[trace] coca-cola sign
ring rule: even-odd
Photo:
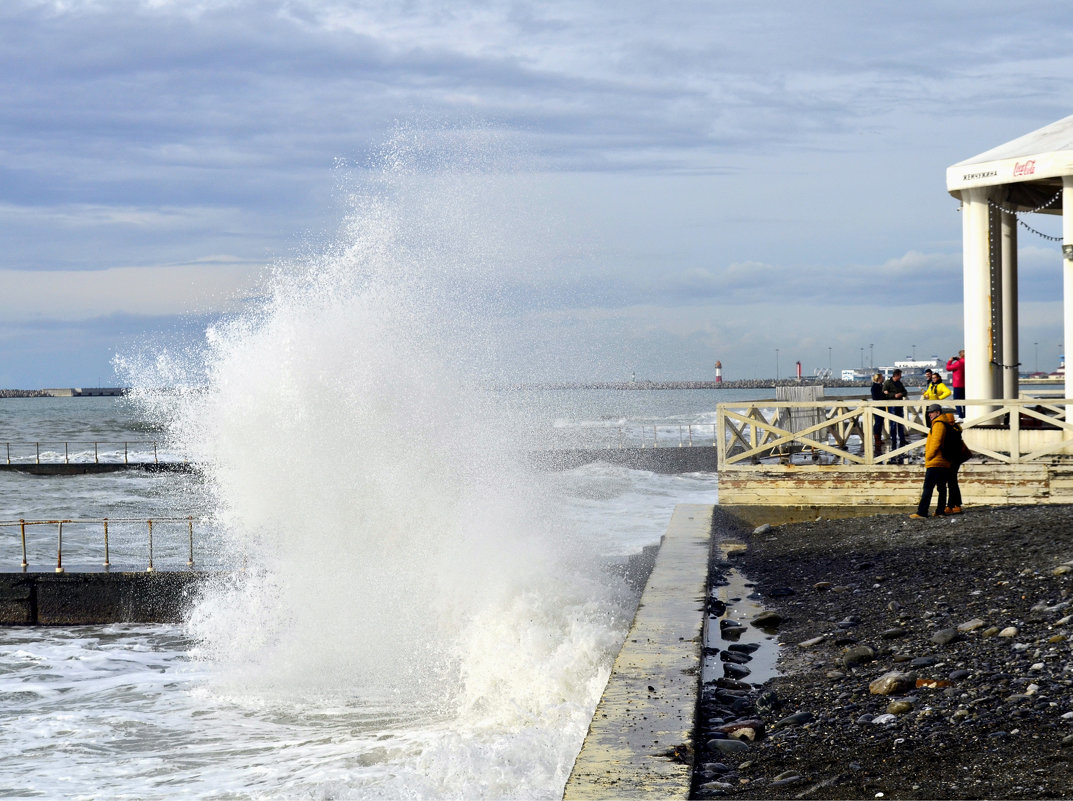
[[[1028,160],[1023,162],[1016,162],[1014,167],[1013,174],[1015,177],[1035,174],[1036,160]]]

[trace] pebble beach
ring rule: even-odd
[[[699,707],[694,759],[693,797],[857,799],[894,798],[1073,798],[1073,650],[1073,506],[973,508],[967,505],[963,515],[912,521],[907,513],[749,528],[729,516],[718,525],[747,548],[712,563],[711,582],[718,583],[733,567],[747,576],[746,590],[765,607],[764,625],[779,641],[776,677],[759,685],[749,682],[747,650],[725,641],[726,676],[705,683]]]

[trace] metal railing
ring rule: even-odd
[[[72,456],[75,463],[96,462],[129,464],[132,450],[139,454],[147,454],[139,459],[143,462],[151,450],[153,463],[159,463],[159,447],[157,442],[127,441],[43,441],[11,441],[3,443],[7,464],[34,463],[72,463]],[[72,445],[76,451],[72,454]]]
[[[923,411],[934,401],[875,401],[830,399],[816,402],[779,402],[767,401],[718,404],[717,413],[719,469],[743,469],[761,463],[878,465],[922,460],[928,428]],[[967,419],[961,423],[966,441],[979,460],[1010,464],[1073,459],[1073,423],[1066,422],[1066,408],[1073,408],[1073,399],[961,400],[946,399],[942,404],[968,407]],[[905,426],[908,442],[900,448],[889,450],[891,422]],[[873,423],[880,421],[884,446],[882,453],[877,452],[873,435]]]
[[[25,573],[29,566],[27,539],[27,528],[38,526],[56,526],[56,558],[55,573],[65,573],[63,565],[64,547],[63,543],[64,526],[101,526],[103,549],[103,566],[106,570],[111,567],[110,552],[109,527],[118,524],[146,524],[146,537],[145,541],[147,562],[146,572],[154,572],[154,524],[172,524],[171,529],[179,528],[185,535],[184,549],[188,555],[185,567],[192,568],[194,564],[194,516],[181,517],[127,518],[27,520],[0,521],[0,530],[18,528],[21,540],[22,556],[21,569]]]

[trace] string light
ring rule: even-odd
[[[1054,242],[1061,242],[1063,237],[1049,235],[1037,230],[1030,226],[1019,216],[1020,212],[1015,209],[1008,209],[1004,207],[992,200],[988,198],[988,204],[992,208],[1005,213],[1014,215],[1016,222],[1030,232],[1046,240]],[[1053,205],[1061,196],[1063,190],[1059,189],[1052,198],[1036,208],[1028,210],[1021,210],[1027,213],[1037,213]]]

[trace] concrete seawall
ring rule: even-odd
[[[124,572],[0,573],[0,625],[75,625],[125,623],[176,623],[194,598],[199,584],[212,574],[193,571],[175,572]]]
[[[693,739],[702,655],[702,633],[707,591],[709,557],[714,511],[714,506],[678,504],[663,538],[637,610],[564,791],[564,799],[687,798],[691,788]]]
[[[16,472],[35,475],[50,476],[61,476],[108,473],[132,470],[136,471],[168,473],[179,472],[194,472],[196,468],[192,464],[180,462],[152,462],[134,463],[112,462],[44,462],[42,463],[0,463],[0,472]]]

